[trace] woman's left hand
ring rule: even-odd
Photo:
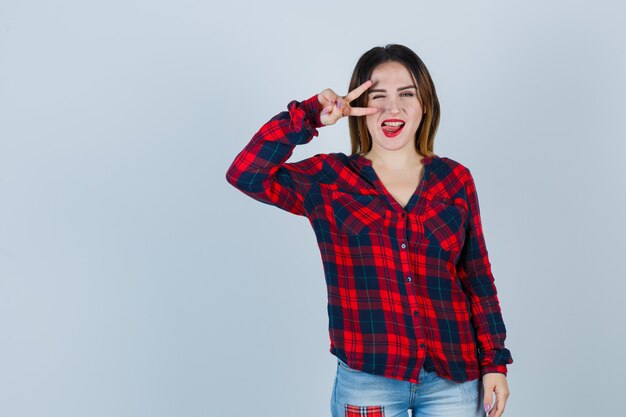
[[[484,397],[483,404],[491,407],[493,399],[493,394],[495,391],[496,400],[495,404],[487,414],[488,417],[500,417],[504,411],[506,402],[510,394],[505,374],[501,373],[495,373],[491,372],[483,375],[482,381],[484,390]]]

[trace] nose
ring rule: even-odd
[[[399,108],[398,103],[397,103],[395,98],[390,98],[387,100],[386,107],[386,111],[389,113],[395,114],[399,113]]]

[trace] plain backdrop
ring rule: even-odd
[[[486,239],[514,363],[508,366],[509,397],[505,417],[619,415],[626,374],[625,175],[624,170],[626,105],[625,3],[618,1],[473,1],[339,2],[154,0],[58,1],[0,0],[0,417],[327,416],[337,363],[329,351],[326,291],[320,254],[308,220],[248,198],[225,181],[227,167],[260,127],[295,99],[304,100],[328,87],[345,96],[355,61],[370,48],[396,42],[410,47],[426,62],[435,84],[443,111],[434,151],[469,166],[476,180]],[[290,162],[322,152],[350,152],[347,119],[343,119],[306,145],[297,147]]]

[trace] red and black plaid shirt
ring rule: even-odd
[[[348,156],[342,153],[318,154],[298,162],[287,163],[295,146],[309,143],[321,127],[319,102],[316,95],[302,102],[290,101],[288,108],[264,124],[234,160],[226,174],[227,181],[245,194],[259,201],[308,218],[315,233],[323,261],[328,297],[330,352],[356,370],[417,383],[420,367],[430,368],[442,377],[460,382],[475,379],[489,372],[507,373],[507,365],[513,362],[510,352],[504,345],[506,334],[482,229],[475,183],[468,168],[449,158],[435,155],[423,158],[423,177],[406,207],[402,207],[388,192],[374,171],[371,161],[358,154]]]

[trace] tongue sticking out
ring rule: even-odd
[[[399,131],[403,126],[404,125],[398,126],[390,126],[384,125],[382,128],[383,131],[389,133],[393,133]]]

